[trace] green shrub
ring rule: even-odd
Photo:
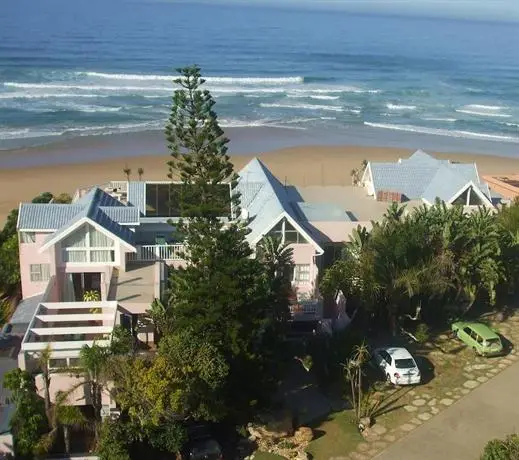
[[[488,442],[481,457],[481,460],[519,460],[519,436],[515,434],[507,436],[505,440],[494,439]]]
[[[424,323],[419,323],[417,327],[415,333],[415,337],[418,343],[422,344],[428,341],[430,336],[429,327]]]

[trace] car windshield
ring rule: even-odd
[[[497,338],[493,338],[491,339],[487,339],[484,341],[484,345],[487,346],[491,347],[500,344],[500,340]]]
[[[414,359],[410,358],[408,359],[396,359],[395,362],[395,367],[399,369],[403,369],[416,368],[415,364]]]

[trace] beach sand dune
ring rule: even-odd
[[[31,167],[20,169],[4,169],[0,171],[0,222],[4,222],[6,215],[21,202],[30,200],[41,192],[49,191],[53,193],[67,192],[72,193],[79,187],[104,183],[110,180],[124,180],[123,168],[127,166],[132,169],[132,178],[137,178],[137,168],[144,168],[144,180],[166,180],[168,156],[143,155],[79,164],[71,164]],[[231,155],[237,171],[254,156],[260,157],[276,176],[283,182],[300,186],[315,185],[351,185],[351,169],[359,167],[363,159],[370,161],[395,161],[399,158],[406,158],[413,152],[409,149],[345,146],[302,146],[272,151],[255,155]],[[440,158],[463,162],[477,162],[479,174],[492,174],[519,173],[519,160],[480,154],[442,153],[429,152]]]

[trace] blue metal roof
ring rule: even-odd
[[[146,207],[146,182],[140,181],[128,181],[128,187],[127,200],[129,205],[139,209],[142,215],[145,215]]]
[[[55,230],[63,225],[67,222],[83,209],[83,206],[74,204],[56,204],[52,203],[46,204],[22,203],[19,210],[18,227],[19,230]]]
[[[66,233],[71,226],[85,218],[87,218],[96,223],[117,237],[129,244],[132,245],[134,233],[128,228],[115,221],[112,217],[127,217],[124,212],[119,213],[118,211],[108,211],[113,216],[109,216],[104,210],[108,206],[113,203],[116,208],[126,208],[121,203],[114,199],[105,192],[98,188],[94,188],[80,200],[84,205],[80,211],[73,218],[68,221],[55,232],[46,238],[45,244],[50,242],[59,240],[60,236]],[[134,217],[136,216],[135,210],[133,211]],[[136,223],[134,221],[129,223]]]
[[[311,222],[338,222],[351,221],[350,217],[342,207],[331,203],[319,203],[297,202],[293,202],[292,206],[302,221],[303,220]]]
[[[452,163],[447,160],[438,160],[421,150],[417,150],[409,159],[403,159],[396,163],[369,163],[372,176],[375,194],[379,191],[398,192],[403,194],[408,200],[425,199],[432,203],[437,198],[447,202],[465,185],[470,181],[490,200],[490,192],[487,184],[480,181],[475,164],[464,164]]]
[[[45,243],[55,241],[73,225],[83,219],[88,218],[130,245],[133,241],[133,231],[121,224],[135,225],[139,223],[140,215],[138,209],[126,206],[99,188],[95,187],[78,200],[71,204],[61,204],[49,203],[43,204],[25,203],[21,204],[18,223],[18,230],[45,230],[54,231],[46,238]]]
[[[248,211],[250,221],[248,226],[251,232],[247,235],[247,240],[252,244],[269,231],[277,222],[282,215],[289,216],[313,240],[309,241],[320,249],[317,243],[312,237],[312,231],[302,222],[292,206],[291,201],[286,189],[259,159],[254,158],[238,173],[239,177],[237,189],[241,195],[241,206]]]

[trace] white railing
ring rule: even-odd
[[[115,190],[119,193],[127,193],[128,189],[128,182],[126,181],[113,181],[109,182],[108,187],[111,191]]]
[[[293,320],[299,321],[312,320],[317,320],[322,319],[323,313],[323,308],[322,301],[318,300],[310,300],[308,301],[303,301],[289,307],[291,315]]]
[[[186,247],[182,244],[166,244],[162,245],[137,245],[136,247],[137,253],[127,253],[127,262],[140,262],[157,261],[161,260],[168,261],[182,260],[182,254]]]

